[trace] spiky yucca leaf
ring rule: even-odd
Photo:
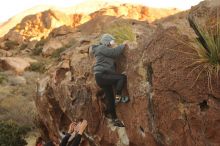
[[[194,50],[196,50],[198,55],[198,59],[195,61],[197,65],[197,66],[202,67],[201,70],[201,71],[205,71],[207,72],[208,80],[209,87],[211,87],[211,78],[214,73],[218,78],[220,67],[220,35],[218,17],[217,18],[217,25],[216,23],[217,31],[215,35],[212,31],[209,31],[206,27],[202,27],[202,26],[197,24],[196,21],[193,16],[189,16],[188,19],[190,25],[196,34],[198,38],[197,39],[197,43],[199,47]],[[197,80],[201,73],[202,72],[200,72],[197,78]]]

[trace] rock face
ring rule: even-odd
[[[119,117],[125,124],[126,128],[117,128],[113,126],[104,118],[103,111],[103,104],[101,103],[100,90],[96,84],[92,73],[92,69],[95,59],[89,55],[86,44],[80,44],[64,52],[61,57],[58,65],[51,68],[48,75],[40,80],[38,84],[37,95],[35,102],[42,122],[45,128],[44,131],[53,140],[58,141],[60,132],[68,127],[71,120],[82,118],[88,120],[88,127],[83,145],[108,146],[122,146],[126,145],[135,146],[162,146],[204,146],[208,145],[217,146],[220,144],[220,122],[220,86],[218,79],[212,78],[212,91],[208,86],[207,77],[205,72],[201,73],[197,80],[200,68],[195,69],[191,65],[197,54],[190,46],[190,42],[194,45],[195,34],[187,22],[188,11],[184,13],[162,21],[165,24],[158,27],[144,23],[132,20],[125,20],[132,24],[132,28],[136,35],[136,41],[128,43],[129,47],[117,62],[118,72],[126,71],[128,79],[127,87],[124,92],[131,97],[131,101],[127,104],[121,105],[117,105],[117,113]],[[210,18],[213,14],[217,10],[206,1],[189,11],[193,15],[201,13],[199,8],[204,7],[206,11],[203,10]],[[116,23],[118,19],[115,20],[108,23]],[[93,44],[92,40],[87,42]],[[173,22],[181,21],[170,25]],[[204,17],[198,17],[199,20]],[[183,32],[183,28],[187,33]],[[179,24],[186,24],[182,26]]]
[[[1,44],[0,47],[1,49],[15,51],[13,50],[19,49],[26,54],[28,54],[24,52],[30,52],[30,44],[32,45],[34,41],[39,41],[48,36],[49,33],[54,29],[65,25],[70,26],[72,26],[72,18],[71,16],[61,12],[54,10],[49,10],[42,12],[32,15],[27,16],[19,23],[14,27],[0,40]]]
[[[40,37],[45,37],[49,34],[52,29],[59,27],[63,25],[70,25],[72,24],[71,17],[68,15],[67,15],[64,13],[54,10],[49,10],[39,13],[38,13],[35,15],[31,15],[26,17],[14,28],[11,31],[19,32],[19,34],[29,41],[30,37],[32,40],[39,40],[42,38]],[[4,36],[7,37],[7,36],[8,35]]]
[[[143,21],[147,21],[152,22],[158,19],[171,15],[175,14],[179,12],[179,10],[175,9],[161,9],[151,8],[139,5],[123,4],[119,5],[121,6],[111,6],[100,10],[91,14],[92,19],[93,18],[102,15],[114,16],[121,17],[125,18],[138,20]]]
[[[180,25],[175,24],[171,27],[167,21],[164,26],[156,28],[143,22],[131,20],[127,22],[132,24],[132,28],[136,35],[136,41],[128,43],[129,47],[120,58],[118,62],[118,72],[126,71],[128,79],[127,87],[124,92],[130,96],[131,100],[128,104],[121,105],[117,105],[117,112],[119,117],[125,124],[126,128],[117,128],[111,125],[103,116],[103,105],[101,101],[100,89],[96,86],[92,69],[95,59],[88,54],[88,49],[87,45],[94,43],[92,39],[87,43],[78,43],[78,45],[65,51],[61,57],[58,65],[51,68],[48,75],[39,81],[38,86],[37,95],[35,101],[41,120],[46,127],[45,131],[51,139],[58,141],[59,137],[59,132],[67,128],[71,120],[82,118],[88,120],[89,126],[82,145],[111,146],[122,146],[126,145],[135,146],[158,146],[162,145],[169,146],[204,146],[208,145],[217,146],[220,144],[219,138],[220,134],[219,130],[220,112],[220,86],[214,76],[212,82],[212,91],[208,86],[206,73],[202,72],[197,81],[200,70],[190,66],[193,62],[194,57],[198,54],[190,47],[189,42],[194,43],[195,36],[194,32],[190,29],[188,24],[186,24],[188,35],[182,32]],[[204,2],[200,6],[207,5],[207,13],[211,16],[215,10]],[[181,20],[177,17],[173,17],[185,24],[188,13],[184,13]],[[119,19],[110,18],[108,22],[116,23]],[[198,11],[191,10],[190,14],[196,14]],[[97,22],[94,19],[91,23]]]

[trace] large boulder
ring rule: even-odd
[[[173,17],[172,21],[177,22],[177,20],[181,21],[185,26],[187,33],[182,30],[181,23],[173,25],[169,22],[156,28],[143,22],[134,22],[132,26],[136,36],[136,41],[128,43],[129,47],[124,52],[117,62],[118,72],[126,72],[128,78],[127,87],[123,92],[131,97],[131,101],[127,104],[121,105],[117,105],[117,113],[119,117],[125,124],[126,128],[117,128],[113,126],[104,118],[101,100],[100,90],[96,85],[92,71],[92,66],[95,62],[94,57],[91,57],[86,50],[87,46],[81,45],[68,50],[61,57],[58,65],[53,67],[49,70],[49,74],[38,82],[37,94],[35,101],[41,120],[49,137],[55,141],[59,141],[59,133],[68,128],[68,124],[73,120],[83,118],[88,121],[89,126],[84,137],[86,142],[82,145],[109,146],[122,146],[126,145],[135,146],[186,146],[195,146],[193,145],[203,146],[210,145],[215,146],[219,146],[220,127],[219,123],[220,119],[220,89],[220,84],[218,84],[218,79],[213,76],[212,81],[212,88],[209,87],[206,72],[193,66],[195,57],[199,57],[196,52],[189,43],[189,42],[195,46],[195,35],[187,22],[187,11],[180,17]],[[206,9],[210,17],[216,9]],[[196,10],[191,13],[197,13]]]
[[[30,58],[13,57],[1,57],[0,60],[0,68],[4,70],[12,70],[16,72],[17,73],[22,73],[26,70],[25,69],[29,67],[31,63],[35,62],[37,61]]]
[[[43,46],[42,53],[44,56],[48,56],[52,55],[53,52],[58,49],[62,47],[63,47],[62,41],[61,43],[60,41],[56,39],[52,39],[50,40]]]

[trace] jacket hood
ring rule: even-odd
[[[92,44],[91,49],[92,54],[95,54],[96,51],[95,47],[96,48],[101,45],[93,45]]]

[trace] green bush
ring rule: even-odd
[[[47,39],[41,38],[41,40],[36,43],[35,47],[37,48],[41,47],[45,44],[46,40]]]
[[[67,48],[65,47],[61,47],[63,48],[60,48],[54,51],[51,56],[53,58],[59,58],[61,53],[65,51]]]
[[[19,45],[18,42],[14,41],[7,41],[5,44],[6,47],[12,49]]]
[[[47,39],[41,38],[41,40],[36,43],[35,47],[32,52],[32,54],[36,56],[41,54],[43,49],[43,45],[45,44],[46,40]]]
[[[20,126],[14,122],[10,121],[0,121],[0,146],[24,146],[28,143],[24,140],[23,136],[24,137],[30,129],[26,127],[22,126]]]
[[[1,84],[5,81],[7,81],[7,76],[1,73],[0,74],[0,84]]]
[[[42,47],[37,47],[39,48],[35,48],[32,50],[32,54],[36,56],[41,54],[43,49]]]
[[[200,72],[197,78],[198,80],[198,78],[203,71],[204,71],[207,73],[208,77],[208,83],[210,88],[211,86],[211,79],[213,74],[215,74],[218,78],[220,67],[220,27],[218,17],[216,23],[217,30],[215,35],[212,31],[213,30],[208,30],[206,26],[203,26],[197,23],[194,17],[189,15],[188,20],[191,27],[194,31],[196,34],[198,38],[197,39],[198,45],[199,47],[194,50],[197,52],[198,57],[194,63],[195,66],[196,64],[196,68],[200,68]]]
[[[45,68],[45,63],[41,62],[35,62],[37,63],[32,63],[28,69],[28,70],[36,72],[44,73],[46,69]]]
[[[20,50],[23,50],[29,45],[25,44],[21,44],[20,46]]]
[[[113,25],[106,30],[106,33],[112,34],[115,38],[117,43],[121,44],[122,43],[127,40],[130,41],[134,41],[136,37],[134,32],[133,32],[131,24],[125,23],[121,22],[123,23],[117,23]]]

